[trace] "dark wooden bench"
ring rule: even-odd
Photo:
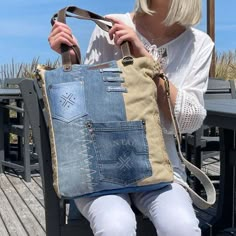
[[[228,99],[234,99],[236,98],[235,83],[233,80],[226,80],[218,78],[209,78],[208,87],[206,92],[204,96],[205,99],[215,99],[219,98]]]
[[[1,141],[0,144],[0,173],[2,173],[5,168],[10,168],[17,172],[21,174],[25,181],[29,182],[31,179],[31,172],[39,169],[38,161],[37,156],[33,149],[33,145],[30,144],[30,130],[29,119],[27,114],[24,109],[24,104],[22,96],[19,88],[11,88],[10,83],[14,84],[14,86],[19,79],[9,79],[5,81],[5,88],[0,89],[0,130]],[[10,138],[11,134],[15,135],[16,139],[14,144],[10,142]],[[15,113],[14,117],[11,116],[12,113]]]

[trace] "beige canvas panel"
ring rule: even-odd
[[[134,64],[126,66],[123,66],[122,61],[118,61],[118,65],[122,71],[122,77],[124,77],[125,83],[122,85],[128,89],[128,93],[124,93],[124,97],[127,119],[128,121],[137,120],[144,120],[146,125],[146,133],[147,141],[149,149],[149,158],[152,168],[152,176],[138,182],[139,185],[144,185],[157,183],[162,182],[166,182],[173,181],[173,171],[167,154],[162,131],[160,124],[159,110],[157,104],[157,91],[155,83],[152,79],[155,73],[155,62],[146,58],[134,58]]]

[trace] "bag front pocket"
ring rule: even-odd
[[[98,160],[99,174],[100,181],[108,182],[124,186],[137,183],[137,181],[152,175],[152,171],[148,156],[148,148],[145,133],[145,125],[143,121],[133,121],[125,122],[120,122],[95,123],[89,122],[87,124],[89,132],[92,137]]]
[[[87,115],[86,108],[85,100],[84,83],[83,81],[75,81],[77,82],[72,82],[55,84],[49,85],[48,90],[48,94],[52,116],[54,118],[61,120],[65,122],[70,122],[76,119],[84,116]]]

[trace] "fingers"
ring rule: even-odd
[[[125,24],[123,22],[119,20],[112,16],[111,16],[107,15],[109,16],[104,17],[112,21],[114,25],[115,23],[119,24]]]
[[[56,21],[52,28],[51,32],[49,35],[48,40],[51,48],[56,51],[56,52],[61,53],[61,44],[65,44],[69,46],[71,46],[77,44],[77,43],[72,34],[71,30],[67,25]]]
[[[115,23],[109,32],[109,35],[111,40],[113,39],[115,44],[117,45],[121,45],[123,41],[130,41],[130,42],[134,41],[137,36],[133,29],[124,24]]]
[[[111,40],[114,40],[115,45],[116,45],[120,46],[123,42],[127,41],[130,43],[131,53],[133,56],[137,57],[144,56],[151,57],[147,50],[145,48],[143,44],[138,37],[135,31],[132,27],[128,26],[124,23],[121,21],[116,19],[116,18],[109,16],[105,17],[113,21],[113,25],[109,32],[109,36]]]
[[[124,30],[119,30],[121,31],[116,31],[113,37],[114,41],[114,42],[116,45],[120,45],[125,41],[130,41],[132,40],[132,36],[131,35],[128,31]]]
[[[121,21],[111,16],[107,16],[104,18],[106,18],[112,21],[113,23],[113,25],[109,32],[109,36],[111,40],[115,38],[116,35],[117,37],[116,33],[125,28],[127,28],[127,26]]]
[[[115,36],[118,36],[120,30],[124,30],[123,29],[122,25],[116,24],[114,24],[112,28],[111,28],[109,32],[109,36],[111,40],[115,38]]]
[[[134,33],[134,29],[128,26],[124,23],[121,21],[116,19],[116,18],[109,16],[105,18],[107,18],[113,21],[113,25],[109,32],[109,36],[111,40],[114,40],[114,43],[119,46],[125,41],[127,41],[132,42],[136,40],[137,36],[135,32]]]
[[[117,41],[116,39],[126,34],[131,35],[133,30],[129,27],[127,26],[123,23],[119,24],[121,23],[115,23],[109,32],[109,36],[112,41],[113,38],[116,42]]]

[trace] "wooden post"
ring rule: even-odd
[[[207,0],[207,32],[214,42],[215,42],[215,0]],[[211,65],[210,72],[209,76],[211,77],[215,77],[215,69],[216,65],[215,56],[215,48],[213,51],[212,61]]]

